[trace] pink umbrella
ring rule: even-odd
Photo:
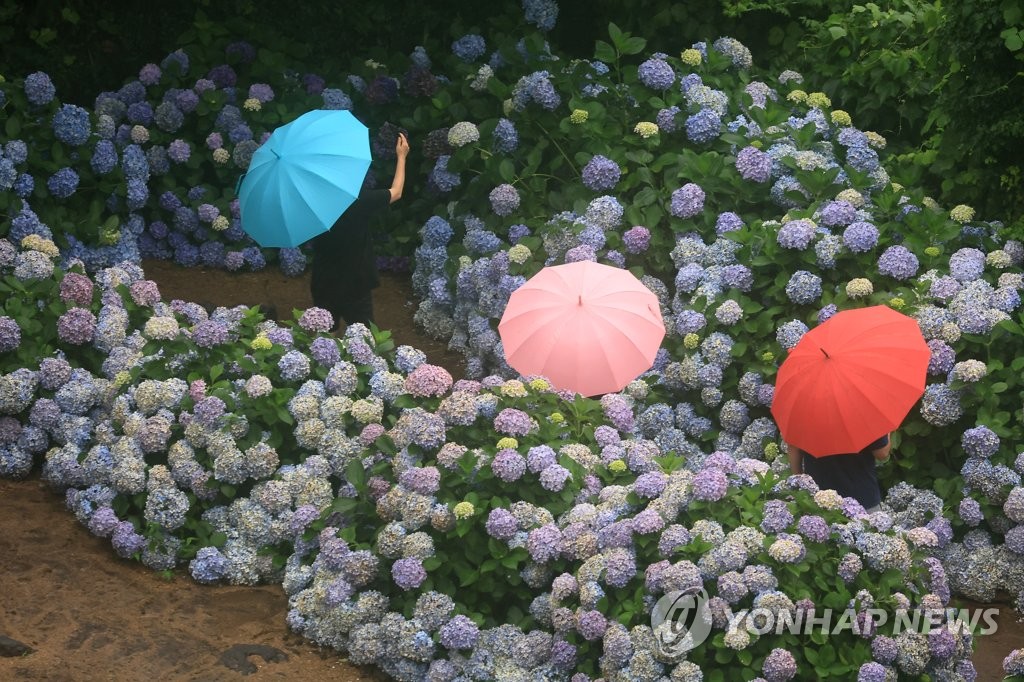
[[[523,375],[545,376],[556,388],[590,396],[622,390],[626,385],[652,366],[665,333],[658,298],[629,271],[588,261],[545,267],[512,294],[498,327],[508,364]]]

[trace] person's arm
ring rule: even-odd
[[[393,203],[401,198],[404,187],[406,158],[409,152],[409,145],[405,135],[400,132],[396,144],[396,168],[393,180],[390,189],[391,198],[389,203]]]
[[[802,452],[797,448],[788,443],[786,444],[791,473],[795,475],[799,475],[803,473],[802,462]]]
[[[876,461],[886,462],[889,458],[891,449],[891,433],[885,437],[885,444],[878,448],[873,449],[871,452]]]

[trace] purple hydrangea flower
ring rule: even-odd
[[[97,320],[94,314],[88,309],[76,307],[62,314],[58,320],[58,336],[65,342],[75,345],[84,345],[92,340],[95,332]]]
[[[460,614],[455,616],[442,626],[440,630],[440,638],[441,644],[450,650],[457,649],[472,649],[476,644],[479,634],[479,628],[473,621],[466,616]]]
[[[667,476],[660,471],[652,471],[639,475],[634,483],[634,492],[642,498],[653,499],[660,495],[665,488],[668,482]]]
[[[552,492],[560,492],[571,477],[571,472],[567,469],[558,464],[552,464],[540,472],[539,481],[543,489]]]
[[[817,231],[816,227],[812,221],[805,219],[798,219],[785,222],[778,232],[777,239],[778,243],[785,248],[790,249],[802,250],[807,248],[813,239]]]
[[[966,430],[962,435],[961,442],[965,452],[971,457],[975,457],[988,458],[997,452],[1000,444],[1000,440],[999,436],[986,426],[978,426]]]
[[[403,590],[408,590],[417,588],[426,580],[427,574],[420,559],[416,558],[397,559],[392,566],[392,577],[396,585]]]
[[[703,469],[695,475],[692,484],[694,498],[699,500],[714,501],[722,499],[726,494],[728,490],[728,481],[725,472],[715,467]]]
[[[651,58],[641,63],[638,69],[638,76],[641,82],[646,86],[655,90],[665,91],[675,83],[675,73],[670,65],[662,59]]]
[[[595,191],[606,191],[611,189],[618,183],[621,176],[621,171],[619,165],[610,159],[601,155],[594,155],[582,170],[582,182],[588,188]]]
[[[491,463],[491,468],[495,476],[501,480],[507,483],[513,482],[519,479],[525,473],[526,467],[526,460],[517,451],[506,448],[499,451],[494,457]]]
[[[946,376],[955,364],[956,356],[954,349],[944,341],[937,339],[932,339],[928,344],[931,354],[928,366],[928,374],[935,376]]]
[[[493,212],[499,216],[508,216],[518,209],[520,202],[520,196],[517,190],[510,184],[505,183],[497,186],[489,193],[489,198]]]
[[[887,248],[880,256],[878,262],[879,272],[899,280],[906,280],[916,275],[919,267],[919,262],[916,256],[908,249],[901,245],[895,245]]]
[[[550,523],[530,531],[527,537],[527,549],[534,561],[543,564],[558,557],[561,552],[562,533],[555,524]]]
[[[646,227],[640,226],[635,226],[627,230],[623,235],[623,242],[626,248],[627,253],[633,254],[637,254],[645,252],[649,246],[651,237],[650,231]]]
[[[797,672],[797,663],[792,653],[784,649],[776,648],[769,653],[764,662],[763,667],[764,677],[767,682],[784,682],[793,678]]]
[[[670,208],[671,215],[681,218],[688,218],[693,217],[701,213],[704,207],[705,194],[703,190],[699,185],[692,183],[687,183],[686,185],[674,191],[671,197]]]
[[[961,282],[968,282],[978,279],[984,271],[986,255],[980,249],[966,247],[957,250],[950,257],[949,262],[950,276]]]
[[[794,519],[785,502],[778,500],[770,500],[764,504],[764,516],[760,526],[763,531],[767,533],[778,533],[785,530],[793,523]]]
[[[0,316],[0,353],[8,352],[17,348],[21,342],[21,330],[16,320],[6,316]]]
[[[515,516],[507,510],[502,508],[495,508],[490,511],[485,526],[487,533],[492,537],[499,540],[508,540],[512,538],[518,530],[518,523]]]
[[[849,223],[843,233],[843,244],[851,251],[855,253],[863,253],[869,251],[874,248],[878,241],[879,235],[878,229],[872,223],[861,221]]]
[[[526,413],[520,410],[513,408],[505,408],[498,413],[493,422],[494,429],[500,433],[511,436],[525,436],[534,430],[535,426],[532,418]]]
[[[430,466],[425,467],[412,467],[403,471],[400,475],[399,479],[401,484],[407,488],[423,495],[433,495],[440,489],[440,472],[436,467]]]
[[[300,327],[304,330],[311,333],[326,333],[331,331],[334,327],[334,321],[333,316],[328,310],[317,307],[312,307],[305,310],[300,317],[298,321]]]
[[[594,610],[586,610],[581,612],[577,618],[576,628],[580,635],[586,640],[591,641],[599,639],[604,635],[608,625],[607,619],[600,611]]]
[[[740,230],[744,227],[744,222],[735,212],[722,212],[716,220],[716,233],[719,235]]]
[[[978,501],[972,498],[964,498],[961,502],[958,509],[958,514],[965,524],[971,527],[976,527],[984,520],[984,516]]]
[[[737,154],[735,165],[743,179],[761,183],[767,182],[770,178],[772,162],[771,157],[766,153],[752,146],[747,146]]]
[[[820,210],[820,222],[824,225],[830,227],[836,227],[848,225],[856,218],[856,209],[853,205],[846,201],[840,200],[826,202]]]

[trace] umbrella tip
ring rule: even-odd
[[[578,305],[581,306],[582,306],[582,295],[579,295],[578,298]]]
[[[824,354],[827,359],[830,359],[830,355],[826,352],[824,348],[820,347],[819,348],[823,354]]]

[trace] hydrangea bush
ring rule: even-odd
[[[554,391],[543,378],[458,380],[417,351],[354,324],[341,339],[324,334],[334,323],[327,312],[313,307],[285,325],[263,320],[254,308],[207,310],[185,301],[162,302],[157,286],[130,262],[86,276],[73,261],[69,272],[49,276],[68,308],[104,325],[57,322],[59,346],[32,365],[3,373],[0,468],[5,476],[22,477],[41,461],[43,478],[64,492],[68,507],[93,534],[110,539],[114,552],[160,571],[186,565],[194,580],[245,585],[280,580],[292,603],[288,624],[314,641],[344,650],[354,662],[375,664],[398,679],[454,679],[458,674],[486,678],[543,674],[552,679],[635,679],[668,674],[717,678],[724,662],[743,667],[750,676],[851,674],[871,665],[911,674],[970,671],[971,635],[898,636],[850,631],[823,648],[794,636],[728,628],[755,607],[795,616],[815,608],[940,608],[950,599],[947,578],[925,553],[928,530],[898,524],[888,512],[868,516],[855,502],[818,490],[807,477],[782,477],[766,462],[721,451],[699,457],[680,457],[644,435],[643,382],[597,401]],[[678,661],[655,651],[649,612],[659,594],[699,584],[715,597],[713,644]],[[4,280],[23,283],[24,274],[7,265]]]
[[[950,209],[892,182],[882,166],[884,142],[819,93],[803,92],[799,73],[759,76],[746,47],[729,38],[646,56],[644,40],[612,28],[591,60],[565,60],[538,34],[494,44],[476,32],[457,37],[436,59],[449,75],[436,77],[426,48],[412,51],[407,72],[371,61],[335,89],[316,76],[287,73],[240,42],[227,48],[231,66],[195,69],[180,51],[82,112],[59,103],[42,72],[1,87],[10,110],[0,171],[6,235],[0,242],[0,475],[23,478],[37,465],[83,524],[124,556],[161,571],[185,565],[195,581],[242,584],[280,580],[290,600],[289,627],[401,679],[726,679],[724,668],[769,680],[822,677],[972,679],[971,636],[944,625],[927,636],[859,625],[826,641],[728,626],[756,608],[795,618],[823,608],[940,610],[955,591],[984,601],[1012,594],[1024,608],[1024,508],[1019,344],[1023,246],[996,223],[980,222],[966,205]],[[468,378],[458,381],[419,352],[356,324],[336,339],[328,312],[313,308],[280,325],[245,307],[209,310],[187,301],[166,301],[137,264],[141,256],[172,257],[185,264],[262,267],[266,257],[241,234],[232,187],[254,149],[272,128],[315,106],[351,108],[362,104],[382,123],[373,136],[375,155],[386,161],[399,129],[414,132],[426,187],[410,206],[424,218],[395,239],[415,237],[417,321],[466,356]],[[839,309],[879,303],[914,314],[933,352],[928,391],[897,437],[895,465],[885,469],[886,510],[873,514],[788,472],[770,412],[775,368],[804,332]],[[511,293],[544,265],[586,259],[630,268],[660,297],[668,333],[653,369],[621,392],[594,401],[554,390],[543,377],[518,377],[504,362],[496,324]],[[649,611],[660,594],[700,586],[713,598],[711,642],[678,660],[658,653]],[[554,2],[525,1],[525,20],[545,31],[558,13]],[[304,254],[286,250],[277,255],[283,267],[300,273]],[[1016,651],[1007,658],[1007,674],[1020,673]]]

